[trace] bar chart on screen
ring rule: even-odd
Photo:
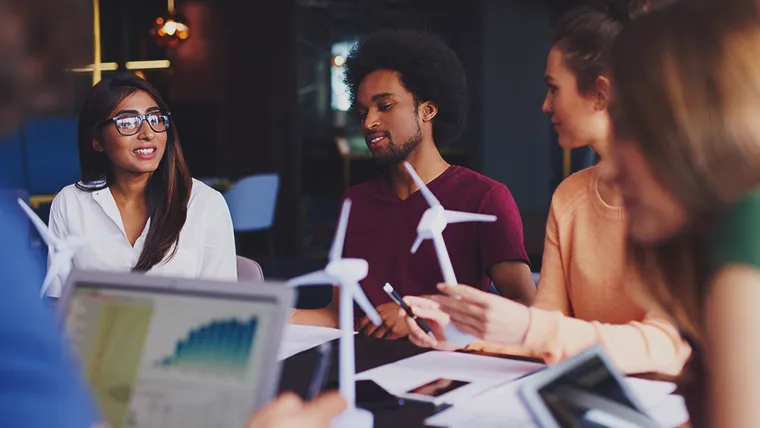
[[[195,372],[199,374],[241,376],[245,373],[252,350],[257,324],[256,316],[246,320],[241,320],[234,318],[213,320],[190,330],[185,337],[178,339],[172,354],[162,358],[155,363],[156,367],[172,370],[182,370]]]
[[[257,356],[262,351],[256,342],[259,331],[265,324],[250,310],[215,310],[207,305],[195,311],[184,311],[165,310],[156,316],[148,336],[139,377],[131,403],[128,427],[145,427],[182,428],[216,426],[242,426],[251,410],[252,390],[251,386],[256,384],[258,373],[256,369]]]

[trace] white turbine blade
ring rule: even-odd
[[[472,222],[493,222],[497,220],[497,217],[493,215],[489,215],[446,210],[444,212],[447,223]]]
[[[46,276],[42,285],[40,297],[45,297],[55,276],[51,272],[49,270]]]
[[[358,305],[364,311],[368,318],[372,321],[374,325],[378,326],[382,324],[382,319],[369,300],[358,283],[347,283],[345,288],[341,283],[342,288],[341,292],[350,292]]]
[[[429,190],[425,184],[416,172],[409,162],[403,162],[406,168],[413,180],[419,188],[424,198],[428,203],[432,208],[432,206],[441,205],[440,203],[430,190]]]
[[[413,244],[413,245],[411,249],[411,253],[416,253],[416,252],[419,248],[423,240],[423,238],[418,235],[416,239]]]
[[[331,249],[329,255],[329,261],[331,262],[339,259],[342,257],[344,242],[351,205],[351,201],[349,199],[345,199],[343,203],[338,225]]]
[[[62,270],[66,268],[69,263],[71,263],[71,259],[65,256],[61,256],[61,253],[55,254],[54,255],[49,266],[42,286],[41,293],[41,297],[47,295],[53,280],[57,277]],[[58,290],[55,294],[60,294],[60,290]],[[57,295],[55,295],[51,297],[60,297]]]
[[[312,285],[329,285],[337,283],[336,279],[331,276],[324,271],[317,271],[315,272],[309,273],[292,279],[287,282],[287,285],[293,287]]]
[[[50,233],[47,227],[43,221],[39,217],[21,198],[18,198],[18,202],[22,209],[38,231],[46,245],[49,247],[53,246],[56,239]]]
[[[433,235],[433,241],[443,278],[445,283],[450,285],[454,285],[458,284],[450,257],[444,240],[441,234],[437,233]]]

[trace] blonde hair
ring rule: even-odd
[[[697,338],[701,337],[702,303],[709,271],[705,249],[708,244],[714,218],[728,206],[760,185],[760,49],[760,22],[753,0],[727,0],[722,2],[706,2],[684,1],[642,17],[621,32],[613,48],[612,65],[616,98],[611,108],[614,132],[617,138],[634,141],[641,149],[659,181],[686,209],[690,217],[690,225],[683,233],[667,242],[645,248],[632,245],[632,254],[648,279],[662,276],[663,282],[650,283],[651,294],[675,316],[683,328]]]

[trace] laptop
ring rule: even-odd
[[[59,305],[65,329],[102,416],[111,428],[176,427],[243,427],[253,411],[275,397],[281,368],[277,356],[284,327],[294,300],[294,291],[281,283],[239,283],[171,278],[129,273],[85,272],[71,271]]]
[[[657,423],[650,418],[628,386],[623,375],[613,365],[600,346],[595,345],[572,358],[565,360],[554,366],[540,371],[525,379],[520,389],[520,397],[532,415],[537,425],[549,428],[567,427],[588,428],[614,427],[619,428],[643,428],[658,427]]]

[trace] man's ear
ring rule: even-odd
[[[424,122],[428,122],[432,121],[437,114],[439,108],[434,103],[427,101],[419,105],[419,109],[421,117]]]
[[[92,141],[92,146],[95,151],[101,153],[105,150],[104,149],[100,143],[96,138],[93,138]]]
[[[611,87],[610,82],[608,78],[603,76],[598,76],[595,82],[595,87],[596,109],[599,111],[606,110],[611,96]]]

